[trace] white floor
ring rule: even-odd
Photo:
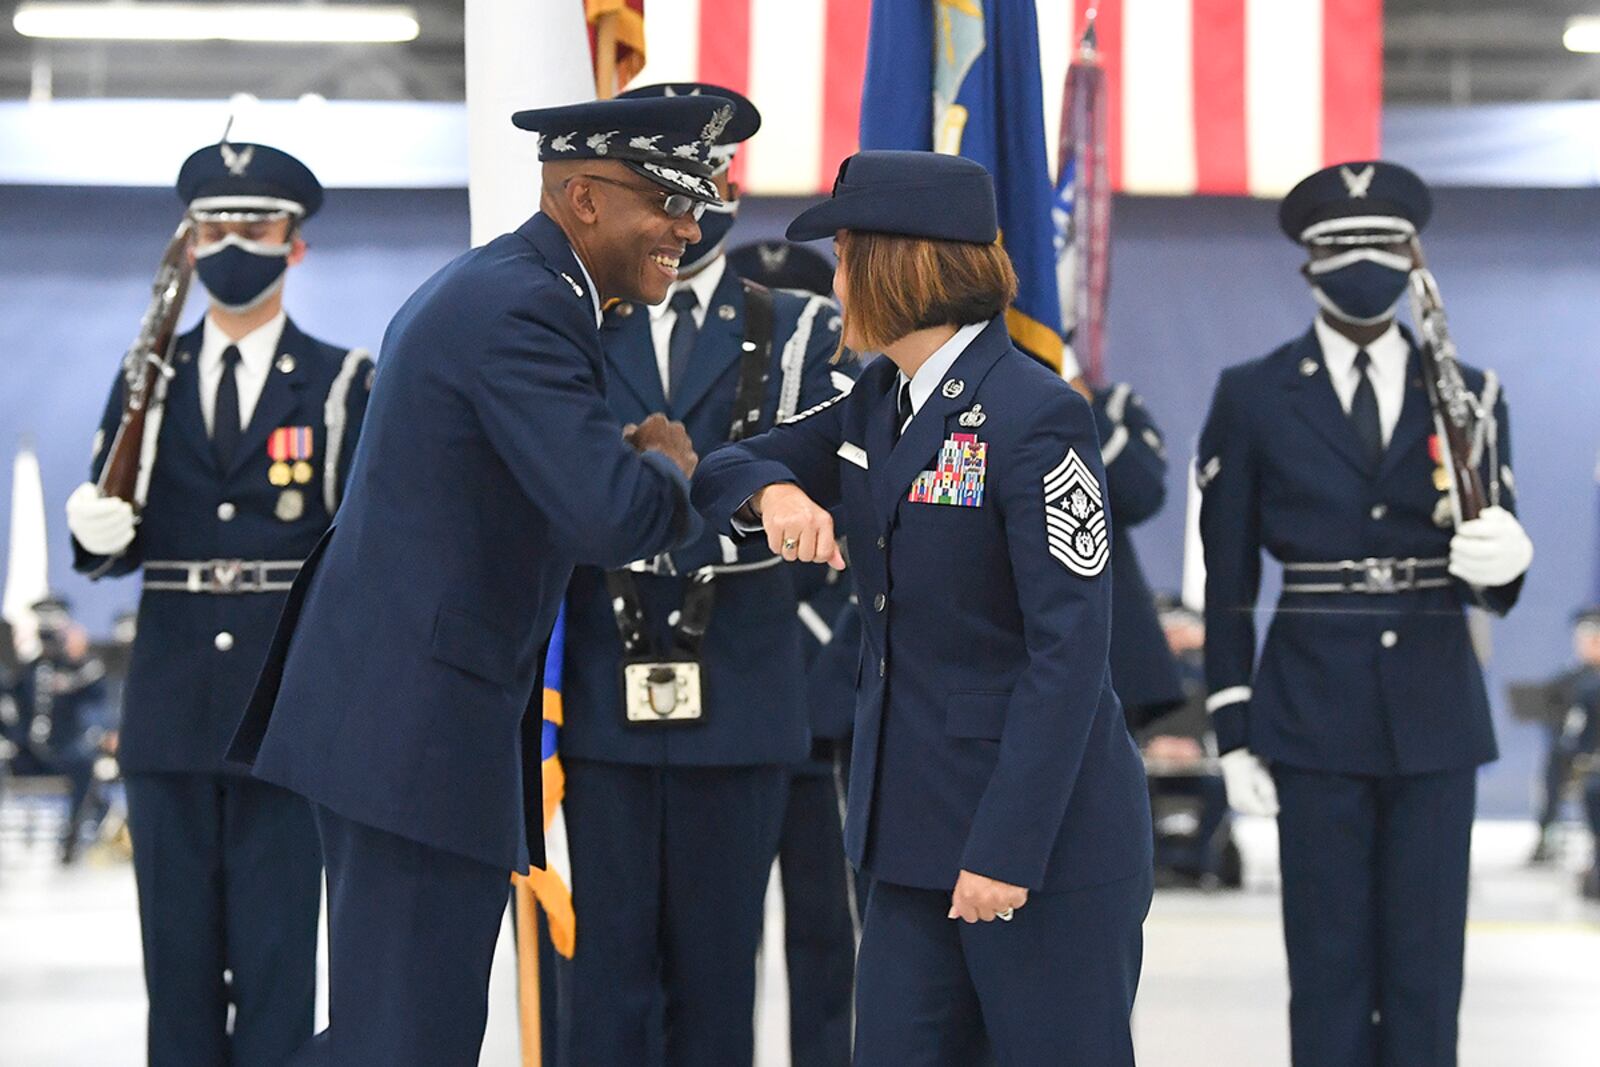
[[[143,995],[132,876],[127,865],[99,857],[64,871],[54,865],[48,844],[26,845],[14,822],[0,833],[0,1067],[131,1067],[141,1063]],[[1478,832],[1460,1067],[1593,1067],[1600,1044],[1600,908],[1576,899],[1574,872],[1587,846],[1576,842],[1561,867],[1530,870],[1520,864],[1532,840],[1526,825],[1484,823]],[[1143,1067],[1272,1067],[1287,1064],[1286,985],[1275,889],[1275,858],[1271,825],[1243,825],[1250,884],[1242,893],[1160,892],[1146,928],[1147,951],[1135,1026]],[[482,1063],[494,1067],[518,1065],[512,960],[504,942],[492,986],[492,1013]],[[758,1067],[787,1067],[785,990],[781,957],[769,954],[763,960]],[[770,913],[780,922],[775,892]]]

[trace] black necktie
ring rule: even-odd
[[[910,382],[902,380],[898,389],[896,410],[895,439],[897,440],[914,414],[910,392]]]
[[[670,335],[668,353],[668,393],[669,399],[677,393],[688,365],[696,341],[698,330],[693,313],[698,304],[698,299],[694,290],[687,286],[672,293],[669,303],[676,315]]]
[[[229,468],[241,434],[241,421],[236,369],[242,357],[237,346],[229,345],[222,354],[222,371],[217,387],[213,415],[212,438],[214,454],[219,468],[225,471]]]
[[[1359,377],[1358,383],[1352,399],[1349,415],[1357,435],[1370,462],[1376,465],[1384,450],[1379,412],[1375,391],[1368,372],[1371,361],[1369,353],[1364,349],[1357,352],[1354,364]]]

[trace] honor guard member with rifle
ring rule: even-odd
[[[794,574],[762,544],[743,548],[710,530],[670,552],[615,569],[578,568],[569,593],[561,752],[567,776],[564,805],[580,938],[566,991],[571,1057],[586,1067],[637,1067],[661,1047],[668,1067],[751,1064],[756,960],[766,887],[777,850],[790,771],[809,751],[805,681]],[[837,307],[823,297],[749,284],[729,270],[723,247],[738,210],[737,188],[727,177],[736,147],[760,128],[760,112],[743,96],[718,86],[680,83],[630,89],[621,99],[715,96],[733,100],[734,114],[710,150],[721,203],[709,204],[663,304],[623,301],[609,308],[601,329],[609,406],[620,421],[636,425],[657,412],[684,423],[698,452],[752,435],[838,393],[830,364],[839,340]]]
[[[1110,657],[1113,686],[1135,732],[1183,703],[1183,692],[1177,664],[1166,640],[1156,610],[1155,599],[1145,577],[1129,533],[1132,528],[1159,513],[1166,499],[1166,452],[1158,428],[1141,399],[1126,382],[1092,390],[1091,399],[1105,467],[1112,524],[1111,566],[1113,593]]]
[[[188,211],[158,285],[157,303],[114,386],[95,442],[91,478],[67,501],[77,569],[96,577],[144,572],[136,639],[127,677],[118,757],[125,777],[149,999],[149,1060],[152,1065],[278,1065],[312,1033],[321,863],[311,811],[302,798],[226,765],[223,753],[259,671],[292,580],[338,508],[365,409],[374,365],[366,352],[328,344],[304,334],[284,313],[284,276],[307,254],[301,227],[323,204],[323,188],[302,162],[271,146],[225,142],[197,150],[182,166],[176,187]],[[205,319],[169,345],[155,336],[176,326],[190,264],[211,297]],[[145,390],[146,353],[160,363]]]
[[[1497,757],[1485,687],[1462,608],[1476,605],[1501,615],[1512,607],[1534,552],[1515,516],[1506,405],[1494,375],[1456,364],[1437,291],[1416,239],[1431,215],[1431,195],[1416,174],[1388,162],[1355,162],[1318,171],[1297,185],[1280,205],[1280,225],[1309,255],[1303,272],[1321,312],[1308,332],[1265,357],[1222,372],[1200,442],[1201,521],[1207,572],[1205,653],[1208,699],[1231,804],[1244,813],[1278,816],[1295,1067],[1444,1067],[1455,1064],[1476,769]],[[1283,565],[1283,590],[1258,662],[1255,618],[1263,547]],[[1410,285],[1417,336],[1394,321]]]
[[[512,872],[542,863],[539,686],[545,647],[575,563],[616,566],[664,552],[698,533],[684,479],[697,461],[684,427],[658,416],[626,429],[605,405],[608,369],[600,344],[601,307],[612,297],[654,305],[666,297],[686,248],[699,240],[701,206],[719,201],[707,154],[734,112],[726,99],[704,97],[669,100],[612,100],[516,113],[514,123],[541,135],[542,209],[516,230],[462,255],[427,281],[401,308],[387,332],[363,441],[339,518],[302,570],[230,753],[259,776],[313,801],[329,878],[331,1025],[300,1053],[294,1064],[447,1067],[477,1063],[486,1019],[488,975]]]
[[[1017,281],[998,239],[993,181],[979,163],[929,152],[867,151],[844,161],[830,199],[800,215],[788,230],[791,239],[837,238],[844,343],[856,351],[880,351],[851,392],[708,457],[693,483],[696,506],[725,531],[760,531],[785,558],[841,564],[830,507],[840,510],[864,624],[846,838],[848,854],[873,878],[858,959],[855,1063],[860,1067],[970,1067],[992,1052],[1000,1067],[1132,1067],[1129,1017],[1142,961],[1142,922],[1152,893],[1150,813],[1142,769],[1109,678],[1110,544],[1098,440],[1088,403],[1055,373],[1013,347],[1004,319]]]

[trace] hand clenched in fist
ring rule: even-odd
[[[843,570],[846,563],[835,539],[833,519],[830,513],[818,505],[797,486],[785,482],[766,486],[751,499],[750,505],[760,517],[771,550],[785,560],[805,562],[827,563],[836,570]]]
[[[642,423],[625,425],[623,432],[624,439],[640,452],[657,451],[675,463],[687,478],[692,476],[698,462],[698,457],[684,425],[680,422],[668,420],[663,414],[655,413],[647,417]]]

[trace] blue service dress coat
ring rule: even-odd
[[[387,332],[364,433],[341,512],[296,582],[258,686],[235,736],[230,757],[253,765],[256,776],[293,790],[349,820],[497,867],[522,869],[543,859],[539,820],[524,817],[539,795],[538,745],[524,753],[521,726],[540,676],[542,652],[575,564],[617,565],[667,549],[698,532],[682,475],[666,457],[628,447],[603,399],[606,369],[587,280],[559,226],[540,213],[516,230],[459,257],[434,275],[402,307]]]
[[[296,568],[326,531],[340,502],[359,437],[374,367],[368,353],[325,344],[301,332],[290,319],[285,324],[272,367],[228,470],[219,470],[200,405],[198,363],[205,321],[179,338],[146,502],[135,539],[123,554],[110,558],[90,554],[74,540],[74,569],[100,577],[129,574],[148,563],[244,560],[286,563],[270,573],[276,592],[196,593],[147,585],[141,593],[135,641],[124,690],[119,758],[123,772],[240,773],[223,760],[231,735],[258,676]],[[271,440],[279,429],[309,428],[311,450],[296,446],[311,477],[274,485]],[[90,477],[98,479],[121,415],[124,382],[117,376],[96,439]],[[163,587],[173,573],[162,567]]]
[[[1113,524],[1111,564],[1113,593],[1110,656],[1113,685],[1135,730],[1181,704],[1185,700],[1178,668],[1156,614],[1153,597],[1128,531],[1158,514],[1166,499],[1166,454],[1159,430],[1139,396],[1124,382],[1095,392],[1093,406],[1105,466]]]
[[[695,505],[720,529],[732,531],[732,517],[758,488],[777,482],[795,482],[821,505],[840,509],[863,619],[846,841],[848,856],[875,878],[908,887],[949,892],[963,869],[1036,890],[1067,890],[1132,877],[1151,865],[1151,830],[1143,771],[1108,675],[1110,572],[1102,566],[1077,571],[1054,553],[1056,512],[1046,504],[1058,471],[1069,467],[1104,500],[1099,444],[1088,404],[1064,382],[1011,345],[1003,319],[996,318],[971,342],[896,442],[896,367],[883,357],[866,366],[853,392],[749,441],[718,450],[702,462],[694,481]],[[952,434],[975,433],[987,448],[980,506],[915,503],[907,499],[919,474],[937,465]]]
[[[700,649],[705,705],[702,723],[651,729],[625,724],[618,673],[623,651],[602,569],[584,566],[575,571],[569,592],[564,697],[568,712],[561,739],[562,755],[579,759],[665,766],[726,766],[798,763],[809,750],[803,661],[794,574],[760,540],[738,545],[708,529],[697,538],[652,562],[655,573],[634,574],[656,649],[670,650],[670,617],[681,608],[692,573],[706,566],[729,567],[713,578],[713,615]],[[607,404],[622,423],[636,423],[658,411],[684,423],[702,457],[727,441],[739,380],[746,326],[746,294],[741,280],[728,270],[714,291],[682,382],[670,402],[664,397],[647,307],[624,302],[608,309],[601,332],[608,377]],[[774,289],[772,355],[759,429],[834,396],[852,381],[830,365],[840,339],[837,307],[824,298]]]
[[[1413,344],[1401,415],[1378,465],[1370,465],[1331,383],[1314,329],[1267,356],[1223,371],[1200,440],[1201,522],[1207,569],[1206,681],[1219,747],[1225,752],[1243,745],[1262,758],[1302,769],[1349,775],[1410,775],[1473,767],[1496,759],[1497,750],[1481,671],[1462,608],[1475,603],[1502,615],[1516,602],[1522,580],[1479,592],[1453,578],[1447,586],[1395,593],[1285,594],[1277,607],[1257,663],[1255,621],[1263,550],[1283,563],[1398,558],[1445,559],[1452,534],[1444,492],[1435,486],[1430,440],[1434,428]],[[1467,386],[1491,407],[1497,420],[1502,506],[1515,511],[1509,426],[1504,398],[1479,370],[1462,367]]]

